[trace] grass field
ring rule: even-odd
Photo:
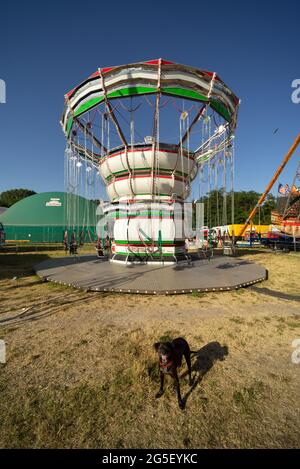
[[[134,447],[157,448],[300,447],[300,365],[291,363],[292,341],[300,337],[300,256],[294,253],[286,254],[243,251],[243,256],[266,266],[269,272],[268,280],[254,287],[233,292],[198,294],[163,297],[87,293],[43,282],[33,274],[32,266],[45,258],[63,254],[55,251],[17,254],[0,254],[0,339],[5,339],[7,350],[7,364],[0,364],[0,447],[44,447],[125,448]],[[199,354],[193,359],[194,386],[189,388],[185,364],[180,371],[182,394],[186,400],[185,411],[179,409],[171,381],[167,379],[165,394],[158,401],[154,398],[159,386],[157,361],[152,343],[182,335]]]

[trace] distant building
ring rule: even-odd
[[[3,213],[7,210],[7,207],[0,207],[0,215]]]
[[[68,195],[62,192],[44,192],[27,197],[16,203],[6,210],[0,213],[0,221],[4,227],[6,238],[6,242],[17,241],[27,243],[55,243],[62,242],[65,230],[67,225],[71,225],[70,231],[75,231],[77,236],[82,236],[87,241],[94,241],[96,238],[96,208],[97,206],[95,202],[76,195]]]

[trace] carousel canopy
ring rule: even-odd
[[[237,97],[220,78],[216,73],[207,71],[161,59],[99,69],[78,86],[74,88],[65,95],[65,105],[61,123],[65,134],[69,136],[74,122],[80,116],[103,102],[133,96],[153,94],[162,94],[208,104],[215,111],[221,116],[234,128],[236,124],[236,118],[239,101]]]

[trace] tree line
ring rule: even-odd
[[[19,201],[29,196],[36,194],[36,192],[28,189],[18,188],[20,189],[13,189],[5,191],[0,194],[0,206],[2,207],[6,207],[8,208]]]
[[[235,224],[243,224],[249,216],[250,212],[256,205],[261,195],[260,193],[253,191],[238,191],[234,192],[233,199],[234,203],[233,210],[233,218],[232,215],[232,197],[231,193],[226,194],[224,202],[223,191],[221,190],[218,191],[214,190],[209,194],[198,201],[204,203],[204,225],[211,227],[214,226],[220,226],[224,224],[231,224],[233,220]],[[271,212],[276,209],[277,199],[274,195],[270,193],[267,196],[263,204],[257,212],[253,220],[253,224],[271,224]]]
[[[232,197],[229,192],[225,198],[225,204],[222,190],[213,190],[210,194],[205,196],[199,201],[204,203],[204,224],[208,226],[219,226],[224,224],[231,224],[232,220]],[[234,193],[234,223],[241,224],[245,222],[251,210],[256,204],[261,194],[254,191],[238,191]],[[271,224],[271,211],[276,208],[277,198],[272,194],[268,194],[267,198],[253,219],[254,224]],[[9,207],[25,197],[35,194],[31,189],[11,189],[0,194],[0,206],[5,207]]]

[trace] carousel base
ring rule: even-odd
[[[226,291],[245,287],[267,279],[267,269],[252,262],[235,257],[216,256],[210,260],[204,259],[198,259],[191,262],[181,262],[174,265],[140,265],[130,264],[126,266],[97,259],[95,255],[86,255],[73,257],[65,257],[46,260],[34,267],[37,275],[46,281],[50,281],[89,291],[151,294],[176,294],[196,292]]]
[[[137,256],[133,254],[125,255],[117,254],[113,255],[109,262],[116,263],[125,266],[129,264],[138,265],[159,265],[164,266],[177,265],[180,261],[190,262],[190,257],[182,253],[178,253],[168,256],[152,256],[148,255],[142,256],[141,255]]]

